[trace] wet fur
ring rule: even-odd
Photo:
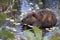
[[[32,26],[36,26],[43,30],[45,30],[45,28],[50,28],[56,25],[57,21],[57,19],[54,13],[55,12],[50,11],[46,9],[41,9],[43,10],[39,10],[34,12],[27,13],[26,16],[22,21],[23,24],[32,25]]]

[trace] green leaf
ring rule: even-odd
[[[2,30],[0,33],[0,37],[3,37],[4,39],[5,40],[9,38],[12,39],[16,38],[13,36],[15,35],[5,30]]]
[[[25,37],[26,36],[28,40],[34,40],[35,38],[34,37],[34,33],[30,32],[32,31],[27,30],[25,31],[24,32]]]
[[[34,26],[33,29],[36,36],[36,40],[42,40],[42,29],[41,31],[38,27]]]
[[[28,30],[24,31],[24,35],[26,36],[28,40],[42,40],[42,30],[41,30],[37,27],[33,27],[34,34],[33,32]]]

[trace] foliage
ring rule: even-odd
[[[5,13],[0,13],[0,19],[4,20],[7,16]]]
[[[42,40],[42,32],[39,28],[35,27],[33,27],[33,29],[34,33],[28,30],[24,31],[24,33],[28,40]]]
[[[0,0],[2,2],[0,3],[7,4],[7,2],[12,2],[14,0]]]
[[[2,3],[5,4],[9,1],[7,0],[1,0]]]
[[[36,38],[37,40],[41,40],[42,38],[42,32],[39,28],[35,27],[33,27],[34,32],[36,36]]]
[[[43,38],[42,37],[42,32],[39,28],[35,27],[33,27],[33,31],[35,32],[33,32],[29,30],[26,30],[25,29],[24,34],[27,38],[27,40],[50,40],[48,39],[53,40],[60,40],[60,34],[58,33],[57,33],[49,38],[46,36]]]
[[[7,16],[5,13],[0,13],[0,27],[2,25]]]
[[[9,39],[7,38],[13,39],[14,38],[14,34],[11,33],[5,30],[2,30],[0,33],[0,37],[4,39],[5,40]]]
[[[27,30],[25,31],[24,32],[24,33],[28,40],[34,40],[35,39],[34,35],[31,31]]]

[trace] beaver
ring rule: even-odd
[[[26,14],[25,18],[22,19],[22,23],[25,24],[33,26],[36,26],[43,30],[46,28],[50,28],[55,26],[57,22],[57,20],[56,16],[53,11],[52,11],[45,9],[41,9],[43,10],[39,10],[34,12],[30,12]]]

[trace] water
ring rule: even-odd
[[[56,10],[57,8],[58,10],[58,4],[59,0],[45,0],[44,3],[44,8],[48,8]]]
[[[21,11],[22,13],[28,12],[33,10],[36,10],[36,7],[38,7],[37,2],[33,0],[31,1],[31,3],[30,3],[30,0],[21,0]],[[37,5],[37,6],[36,5]]]

